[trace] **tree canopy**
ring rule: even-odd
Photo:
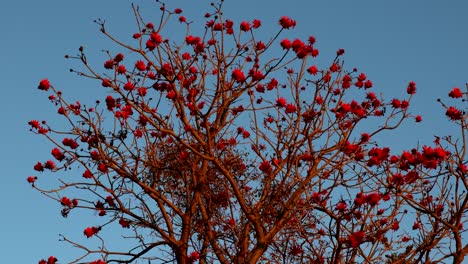
[[[396,129],[404,122],[422,122],[422,117],[411,112],[411,103],[417,89],[416,82],[408,82],[404,98],[386,99],[374,88],[370,76],[344,64],[345,50],[339,49],[326,68],[319,68],[314,61],[319,54],[315,37],[290,39],[281,37],[284,31],[293,31],[297,21],[287,16],[278,18],[278,31],[268,39],[257,39],[257,32],[262,30],[262,20],[235,21],[223,16],[223,1],[214,2],[204,16],[205,26],[200,30],[194,29],[181,8],[173,8],[160,1],[160,16],[153,20],[146,20],[135,5],[136,32],[125,39],[117,39],[100,20],[96,21],[101,31],[120,50],[104,51],[108,57],[101,66],[89,63],[84,47],[66,58],[77,61],[80,66],[72,72],[95,81],[102,91],[102,97],[85,102],[71,100],[47,79],[41,80],[38,85],[68,125],[56,128],[45,121],[30,120],[30,130],[52,144],[51,157],[37,162],[33,168],[37,173],[27,178],[32,187],[62,205],[61,216],[79,217],[79,210],[95,212],[95,221],[85,224],[80,231],[91,243],[80,243],[63,236],[63,241],[82,250],[83,254],[66,261],[72,263],[401,263],[462,262],[468,250],[463,226],[467,219],[466,114],[464,110],[467,92],[456,87],[448,92],[448,98],[439,101],[448,119],[459,127],[459,135],[437,135],[432,145],[411,146],[398,153],[377,138],[383,132]],[[116,250],[101,232],[105,229],[120,230],[128,248]],[[175,20],[185,35],[180,39],[167,39],[167,24]],[[55,264],[61,256],[39,260],[39,264]],[[45,174],[58,174],[58,182],[48,179]]]

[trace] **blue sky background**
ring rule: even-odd
[[[64,261],[76,256],[76,251],[66,244],[58,241],[60,233],[82,238],[81,232],[88,225],[81,220],[90,216],[75,214],[64,220],[60,215],[60,206],[31,189],[25,178],[33,173],[32,166],[38,161],[48,159],[51,147],[45,140],[29,132],[27,122],[32,119],[47,120],[54,123],[56,109],[49,104],[45,95],[36,89],[39,79],[48,78],[72,101],[102,96],[103,91],[98,83],[81,79],[68,72],[69,68],[77,66],[75,62],[63,59],[64,54],[75,54],[80,45],[85,46],[89,57],[97,67],[101,67],[104,57],[100,50],[109,48],[109,43],[98,31],[98,26],[91,21],[97,18],[106,19],[109,30],[129,39],[136,28],[129,0],[33,1],[16,0],[3,3],[0,12],[0,70],[2,121],[0,132],[0,164],[2,168],[0,190],[0,263],[36,263],[40,259],[53,254]],[[385,142],[394,148],[405,148],[415,146],[418,141],[422,144],[430,144],[434,135],[455,134],[454,127],[447,122],[443,110],[436,101],[437,97],[445,98],[449,90],[455,86],[463,88],[468,79],[468,2],[460,0],[449,1],[397,0],[389,1],[361,0],[355,1],[255,0],[225,0],[225,16],[237,21],[258,18],[264,25],[257,35],[266,39],[278,30],[277,22],[280,16],[287,15],[297,21],[296,29],[284,36],[306,38],[311,34],[317,37],[317,46],[320,50],[319,63],[328,63],[334,56],[337,48],[346,49],[345,62],[349,68],[356,67],[373,81],[376,92],[382,92],[385,98],[405,97],[407,83],[412,80],[417,83],[418,92],[412,106],[413,112],[423,115],[423,123],[408,122],[398,131],[386,134]],[[203,21],[201,17],[209,8],[209,1],[174,0],[169,4],[170,8],[181,7],[188,18]],[[159,14],[158,6],[149,0],[134,1],[144,8],[144,17],[156,20]]]

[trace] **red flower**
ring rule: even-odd
[[[391,229],[395,231],[399,229],[399,224],[396,220],[394,223],[393,221],[391,228],[393,228]]]
[[[191,45],[195,45],[199,43],[201,41],[200,37],[195,37],[190,35],[185,38],[185,39],[187,43],[187,44]]]
[[[65,146],[67,146],[71,148],[71,149],[75,149],[78,148],[79,145],[78,144],[76,141],[70,138],[65,138],[64,140],[63,138],[62,144]]]
[[[313,49],[311,52],[312,57],[314,57],[314,58],[318,56],[319,54],[319,50],[317,49]]]
[[[421,115],[417,115],[415,118],[416,123],[417,122],[421,122],[422,120],[422,119]]]
[[[46,91],[50,88],[50,83],[48,79],[45,79],[41,80],[38,86],[38,89]]]
[[[104,64],[104,68],[107,69],[113,69],[114,65],[114,60],[107,60]]]
[[[369,193],[369,194],[365,196],[365,200],[369,205],[374,206],[378,204],[380,199],[380,197],[379,193],[375,192],[371,193]]]
[[[98,160],[100,159],[100,155],[98,151],[94,150],[90,152],[90,157],[91,155],[92,160]]]
[[[310,45],[312,45],[316,43],[316,38],[313,36],[309,36],[308,41]]]
[[[365,198],[364,194],[360,193],[358,193],[355,198],[354,201],[355,206],[359,206],[358,207],[362,205],[363,203],[364,205],[365,200]]]
[[[89,227],[85,229],[83,233],[84,233],[84,235],[88,238],[92,237],[92,236],[97,234],[100,230],[100,228],[98,227]]]
[[[409,82],[407,89],[407,93],[412,95],[413,94],[417,93],[416,92],[416,86],[415,82],[411,81],[412,82]]]
[[[213,30],[216,31],[222,31],[223,27],[224,26],[220,23],[215,23],[217,24],[214,24]]]
[[[315,99],[315,103],[319,105],[321,105],[323,102],[323,98],[321,96],[317,96]]]
[[[138,128],[134,131],[134,136],[137,138],[141,138],[143,134],[142,130]]]
[[[182,9],[178,8],[177,7],[174,11],[175,14],[181,14],[183,12]]]
[[[392,107],[396,109],[401,107],[401,103],[398,99],[394,99],[391,101]]]
[[[37,179],[38,178],[34,176],[31,176],[27,177],[27,182],[30,183],[34,183]]]
[[[139,33],[134,33],[132,37],[135,39],[137,39],[141,37],[141,34]]]
[[[240,29],[245,32],[250,30],[250,23],[245,21],[242,21],[240,25]]]
[[[290,40],[288,39],[283,39],[280,43],[281,47],[284,49],[289,50],[291,48],[292,44]]]
[[[111,87],[112,85],[112,81],[109,79],[106,78],[102,80],[102,86],[105,87]]]
[[[251,70],[250,69],[249,74],[252,78],[253,81],[258,81],[263,79],[264,77],[263,73],[260,71],[255,70]]]
[[[55,165],[53,161],[49,160],[44,164],[44,168],[51,170],[53,170],[55,167]]]
[[[59,161],[62,161],[65,157],[65,155],[57,148],[53,148],[51,152],[54,157]]]
[[[278,85],[278,81],[274,78],[273,77],[267,85],[267,90],[271,90],[277,87]]]
[[[246,79],[243,72],[239,69],[234,69],[231,76],[232,76],[232,77],[236,82],[241,83],[245,81]]]
[[[288,113],[295,113],[297,110],[296,106],[293,104],[290,103],[286,105],[286,109],[285,112]]]
[[[348,74],[344,76],[342,80],[342,88],[345,89],[349,88],[351,85],[352,77]],[[360,86],[356,85],[357,86],[359,87]]]
[[[263,50],[266,48],[265,44],[261,41],[259,41],[258,43],[257,41],[256,48],[254,48],[258,51]]]
[[[61,201],[60,201],[63,206],[65,206],[72,207],[73,205],[72,201],[67,197],[65,197],[65,196],[61,198]]]
[[[167,99],[172,100],[176,98],[176,92],[173,90],[169,91],[166,95],[166,98],[169,98]]]
[[[361,136],[361,142],[363,143],[367,143],[370,139],[370,135],[367,133],[362,133]]]
[[[109,111],[113,111],[114,107],[116,106],[116,102],[114,98],[112,96],[108,95],[105,100],[107,108]]]
[[[354,85],[359,88],[362,88],[364,84],[362,81],[357,81]]]
[[[257,19],[255,19],[252,21],[253,27],[254,29],[255,27],[255,29],[260,27],[261,25],[261,21]]]
[[[364,88],[367,89],[371,88],[373,85],[373,83],[369,80],[367,80],[364,84]]]
[[[115,203],[112,197],[113,196],[107,196],[105,199],[106,202],[109,206],[114,207],[115,207]]]
[[[261,171],[267,174],[271,173],[272,168],[270,162],[268,161],[264,161],[260,164],[259,168]]]
[[[138,94],[143,97],[147,94],[147,88],[145,87],[141,87],[139,88],[138,89]]]
[[[405,100],[402,100],[401,104],[401,108],[404,109],[408,108],[409,104],[409,102]]]
[[[294,255],[294,256],[299,255],[303,253],[303,251],[301,247],[301,246],[294,244],[289,251],[289,254]]]
[[[49,132],[47,128],[44,128],[42,127],[38,129],[38,133],[41,134],[45,134]]]
[[[383,116],[384,114],[385,113],[381,110],[376,110],[374,113],[375,116]]]
[[[377,99],[376,95],[374,95],[376,94],[372,92],[368,92],[366,95],[366,98],[370,100],[371,101],[373,101]]]
[[[191,59],[191,55],[187,52],[186,52],[182,54],[182,58],[185,60],[190,60]]]
[[[286,16],[282,16],[279,21],[279,23],[283,29],[288,29],[292,27],[295,27],[296,23],[296,21],[291,19],[290,18]]]
[[[308,73],[314,75],[316,75],[318,71],[318,68],[314,65],[312,66],[310,66],[307,70]]]
[[[39,129],[40,128],[40,124],[39,121],[35,120],[32,120],[27,123],[30,125],[31,125],[31,127],[35,129]]]
[[[47,261],[47,264],[55,264],[58,260],[56,257],[52,256],[50,256]]]
[[[154,24],[150,22],[151,23],[148,23],[146,24],[146,28],[151,29],[155,28],[154,27]]]
[[[93,178],[93,175],[91,171],[90,170],[86,170],[83,174],[83,177],[89,179],[89,178]]]
[[[122,53],[118,53],[114,58],[113,60],[117,63],[121,62],[122,60],[123,62],[124,56]]]
[[[359,231],[354,233],[353,233],[348,236],[349,243],[353,248],[360,247],[358,246],[364,242],[365,233],[363,231]]]
[[[160,44],[161,42],[162,44],[162,38],[157,32],[153,32],[150,34],[150,38],[151,40],[156,46]]]
[[[191,253],[189,257],[190,261],[194,261],[198,260],[200,256],[198,252],[196,251],[195,251]]]
[[[358,77],[358,81],[362,82],[367,79],[367,76],[363,73],[361,73]]]
[[[123,89],[124,87],[124,90],[129,91],[133,90],[135,87],[135,85],[129,81],[124,85]]]
[[[342,201],[338,203],[335,208],[336,210],[342,212],[346,210],[347,208],[347,204],[343,201]]]
[[[124,219],[125,218],[120,218],[119,220],[119,224],[124,228],[129,228],[130,226],[130,222]]]
[[[299,39],[295,39],[291,44],[291,48],[296,52],[297,52],[301,49],[305,47],[305,44]]]
[[[462,119],[462,112],[456,108],[452,106],[451,106],[447,109],[446,114],[451,120],[458,120]]]
[[[98,260],[90,262],[90,264],[108,264],[104,261],[101,260]]]
[[[43,167],[42,163],[38,162],[35,166],[34,164],[34,170],[39,171],[44,171],[44,167]]]
[[[339,65],[338,65],[335,63],[333,63],[330,67],[330,71],[335,72],[337,72],[339,69],[340,68]]]
[[[381,196],[383,201],[389,201],[391,197],[389,193],[385,193],[387,194],[384,194]]]
[[[146,47],[149,51],[153,51],[156,47],[157,45],[150,39],[148,39],[146,43]]]
[[[108,172],[108,168],[104,163],[100,163],[98,166],[98,170],[102,172],[102,173],[106,173]]]
[[[285,107],[287,103],[285,98],[281,97],[279,97],[276,101],[276,106],[283,107]]]
[[[464,164],[459,164],[457,168],[457,170],[463,173],[466,173],[468,169],[466,165]]]
[[[136,69],[138,69],[140,71],[144,71],[146,69],[146,65],[142,60],[138,60],[135,65]]]
[[[64,107],[60,107],[57,111],[58,114],[62,115],[66,115],[67,113],[66,109]]]
[[[452,89],[448,95],[450,96],[448,97],[455,98],[461,98],[463,95],[462,91],[458,88],[456,87]]]

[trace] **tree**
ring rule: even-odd
[[[89,64],[82,46],[76,56],[65,56],[81,63],[83,70],[71,70],[80,76],[96,80],[103,88],[103,98],[92,103],[71,102],[47,79],[40,80],[38,88],[47,92],[59,115],[69,123],[67,127],[57,128],[36,120],[30,120],[31,131],[53,143],[50,160],[36,162],[34,169],[39,175],[26,178],[33,188],[60,203],[64,218],[78,210],[95,212],[96,220],[83,226],[83,234],[92,244],[76,242],[63,235],[62,240],[83,250],[83,254],[68,263],[285,263],[410,263],[451,261],[461,264],[468,250],[463,225],[467,220],[466,113],[455,106],[440,102],[448,118],[460,128],[460,136],[436,137],[432,146],[419,146],[397,153],[375,139],[383,132],[396,129],[404,122],[421,122],[421,116],[412,114],[408,108],[417,89],[414,82],[408,83],[406,98],[386,100],[372,91],[372,83],[364,73],[346,69],[343,59],[344,50],[340,49],[328,67],[320,69],[313,63],[319,52],[312,36],[305,40],[281,39],[281,32],[294,29],[296,22],[288,17],[280,17],[278,33],[268,40],[256,39],[256,32],[262,28],[259,20],[235,22],[223,17],[221,0],[205,15],[206,25],[203,32],[195,34],[181,8],[171,9],[161,2],[161,16],[157,24],[145,21],[138,8],[133,7],[138,29],[132,39],[120,40],[107,31],[104,22],[96,21],[102,33],[122,49],[116,52],[107,51],[103,69]],[[101,230],[121,228],[128,246],[125,250],[114,250],[102,234]],[[177,20],[187,32],[183,39],[165,39],[165,27],[170,20]],[[60,178],[58,185],[48,183],[42,174],[66,172],[74,176]],[[448,95],[463,105],[467,92],[455,87]],[[54,264],[59,260],[52,256],[38,263]]]

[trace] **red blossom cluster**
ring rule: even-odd
[[[79,145],[78,144],[74,139],[68,138],[64,138],[62,142],[63,145],[71,148],[72,149],[77,149]]]
[[[88,264],[106,264],[108,263],[104,261],[99,259],[100,260],[93,261]]]
[[[283,49],[287,50],[292,49],[295,53],[298,59],[303,59],[308,56],[317,57],[319,53],[319,50],[314,48],[313,46],[313,42],[309,41],[309,44],[305,44],[304,42],[299,39],[295,39],[292,43],[289,39],[283,39],[280,44]],[[308,39],[312,38],[314,37],[308,37],[310,38]]]
[[[450,118],[452,120],[461,120],[464,114],[458,109],[455,107],[451,106],[447,108],[446,112],[446,116]]]
[[[38,262],[38,264],[56,264],[58,260],[56,257],[52,256],[50,256],[47,260],[43,259]]]
[[[77,199],[73,199],[71,200],[67,197],[65,196],[61,198],[60,201],[62,205],[67,207],[72,208],[76,207],[78,205],[78,201]]]
[[[282,28],[287,29],[294,28],[296,26],[296,22],[297,21],[293,20],[287,16],[282,16],[279,21],[279,25],[280,24]]]
[[[368,204],[371,206],[374,206],[378,204],[381,198],[380,194],[376,192],[371,192],[373,193],[366,194],[360,193],[356,194],[356,196],[354,200],[354,205],[358,207],[363,205]]]
[[[41,80],[38,86],[38,89],[46,91],[48,91],[50,87],[50,83],[48,79],[44,79],[42,80]]]
[[[86,237],[89,238],[97,234],[98,234],[98,232],[102,229],[99,227],[87,227],[83,232]]]
[[[365,237],[365,233],[362,231],[358,231],[353,233],[348,236],[348,240],[347,242],[351,247],[356,248],[360,246],[364,241]]]

